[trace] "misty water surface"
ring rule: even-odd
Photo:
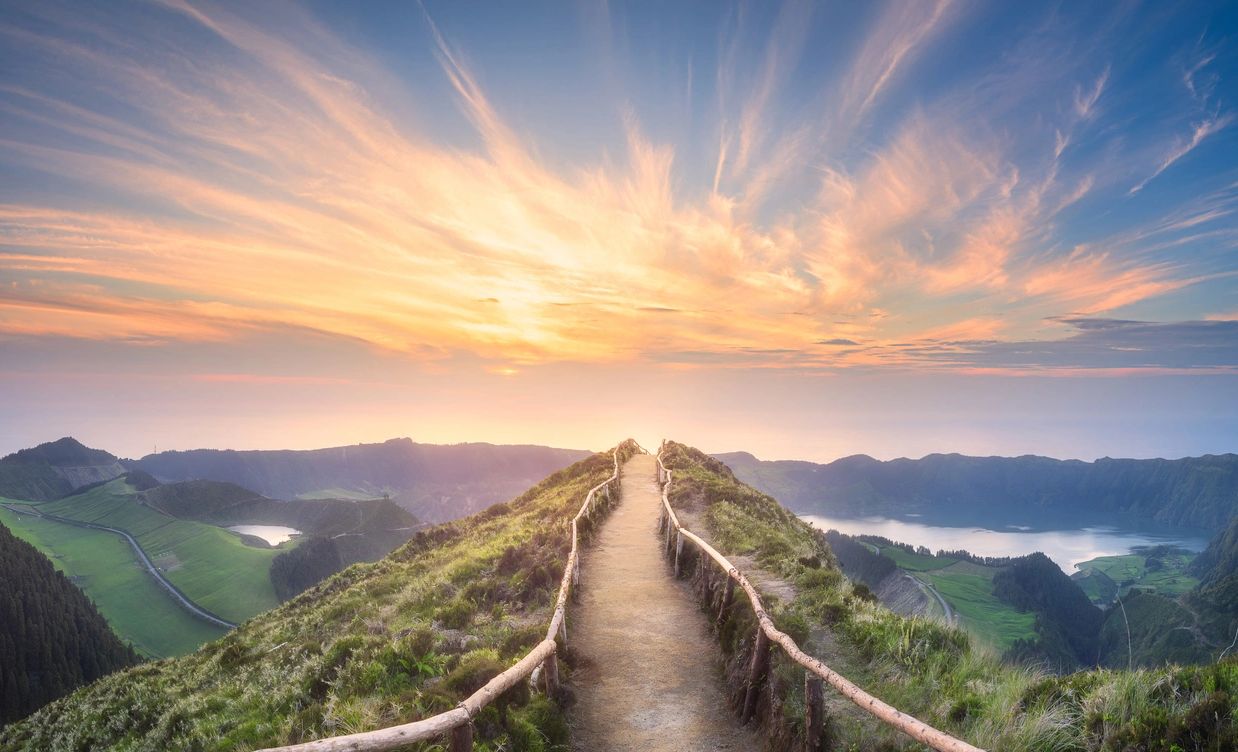
[[[272,525],[265,525],[248,524],[231,526],[226,529],[240,534],[258,537],[264,540],[273,547],[291,539],[294,535],[298,535],[302,532],[291,527]]]
[[[1193,551],[1201,551],[1207,545],[1207,533],[1196,530],[1151,527],[1147,525],[1125,527],[1120,524],[1082,524],[1075,528],[1062,523],[1057,526],[1015,524],[979,526],[936,520],[932,522],[909,515],[901,519],[881,517],[846,518],[804,514],[801,518],[824,530],[833,529],[850,535],[870,534],[917,546],[923,545],[933,551],[963,549],[980,556],[1019,556],[1038,551],[1045,553],[1068,574],[1074,572],[1076,564],[1101,556],[1130,553],[1135,546],[1175,544]]]

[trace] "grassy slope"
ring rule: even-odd
[[[122,529],[132,534],[168,579],[197,604],[227,620],[238,623],[279,603],[269,577],[270,562],[281,551],[248,546],[236,535],[216,526],[170,517],[137,503],[134,497],[135,490],[120,478],[83,493],[39,505],[40,512]]]
[[[997,569],[950,557],[912,553],[899,546],[881,546],[880,553],[891,559],[901,568],[934,588],[962,617],[963,626],[984,642],[1002,651],[1007,650],[1017,639],[1036,639],[1034,614],[1020,612],[994,595],[992,581]]]
[[[421,718],[450,708],[542,638],[568,547],[568,523],[589,488],[609,476],[613,467],[609,454],[598,454],[553,475],[518,499],[471,517],[424,531],[380,562],[352,566],[273,611],[258,616],[221,639],[186,657],[150,664],[104,679],[0,731],[0,750],[58,751],[108,747],[123,750],[223,750],[246,749],[382,727]],[[504,721],[494,706],[475,719],[478,750],[543,749],[547,739],[563,741],[566,731],[556,708],[545,700],[514,692]]]
[[[18,536],[34,545],[91,598],[117,635],[144,655],[157,658],[187,653],[208,641],[220,637],[224,631],[192,616],[176,603],[140,566],[130,546],[115,534],[81,528],[13,513],[0,507],[0,520]]]
[[[933,571],[919,575],[930,582],[960,615],[967,630],[986,643],[1001,651],[1007,650],[1018,639],[1034,640],[1037,636],[1034,630],[1035,616],[1031,613],[1021,613],[994,595],[992,579],[995,569],[990,567],[976,567],[992,571],[980,574],[953,571],[949,569]]]
[[[1123,672],[1100,670],[1053,678],[1033,669],[1005,666],[993,653],[980,648],[963,632],[921,619],[901,617],[853,590],[834,565],[822,534],[780,507],[774,500],[738,482],[723,465],[688,447],[670,443],[665,462],[676,471],[673,503],[705,508],[709,536],[724,553],[744,553],[798,586],[797,599],[775,610],[778,626],[799,639],[817,628],[831,628],[840,646],[860,658],[868,668],[852,679],[899,708],[990,750],[1179,750],[1229,749],[1238,743],[1232,718],[1238,714],[1238,659],[1210,667]],[[775,661],[775,675],[786,679],[774,686],[780,691],[781,725],[797,734],[802,703],[802,672]],[[724,648],[737,651],[752,624],[728,625],[721,631]],[[883,740],[892,746],[904,744],[906,739],[891,733]],[[883,741],[870,736],[860,743],[869,749]]]
[[[881,546],[880,553],[893,560],[900,568],[910,571],[928,571],[942,569],[955,563],[959,560],[948,557],[940,557],[909,552],[899,546]]]
[[[1183,551],[1155,557],[1161,564],[1161,568],[1149,568],[1147,554],[1137,551],[1131,554],[1100,557],[1078,564],[1079,571],[1093,575],[1098,572],[1120,587],[1120,592],[1123,596],[1133,587],[1171,597],[1182,594],[1196,587],[1199,583],[1199,579],[1186,572],[1196,555]],[[1110,588],[1103,587],[1103,579],[1097,578],[1087,587],[1082,583],[1093,578],[1085,575],[1076,579],[1093,600],[1108,595],[1108,601],[1099,601],[1103,603],[1111,602],[1113,598]]]

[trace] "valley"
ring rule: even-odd
[[[147,657],[160,658],[185,654],[226,633],[228,625],[238,624],[275,606],[352,563],[377,560],[415,534],[425,524],[391,500],[383,489],[417,488],[436,497],[432,507],[439,515],[458,516],[508,498],[579,453],[536,447],[414,445],[406,440],[317,452],[204,452],[155,454],[144,460],[185,478],[163,482],[127,461],[67,437],[0,458],[0,522],[48,556],[94,602],[117,636]],[[269,498],[225,479],[234,475],[286,492],[287,502]],[[412,462],[410,458],[427,454],[436,462]]]
[[[238,623],[279,603],[268,574],[272,561],[283,549],[247,545],[240,536],[215,526],[162,514],[139,500],[140,489],[121,477],[79,494],[31,506],[39,513],[81,522],[117,528],[131,534],[163,576],[192,602],[225,621]]]
[[[103,531],[68,525],[10,510],[23,508],[6,501],[0,504],[0,523],[38,549],[94,602],[116,635],[146,657],[160,658],[188,653],[205,643],[222,636],[227,630],[193,616],[174,601],[162,587],[147,573],[130,546],[119,536]]]
[[[1192,733],[1194,707],[1213,712],[1197,686],[1229,686],[1228,664],[1178,669],[1147,658],[1156,654],[1208,663],[1184,642],[1211,630],[1208,614],[1229,625],[1223,608],[1233,583],[1231,535],[1216,537],[1198,557],[1167,546],[1086,562],[1087,577],[1119,577],[1133,638],[1115,643],[1111,610],[1103,613],[1048,556],[987,557],[823,530],[737,479],[726,466],[684,445],[667,443],[662,456],[677,478],[669,502],[755,581],[778,630],[880,698],[956,737],[996,749],[1037,749],[1056,738],[1080,741],[1105,717],[1104,739],[1148,739],[1148,719],[1163,719],[1177,734]],[[306,534],[284,542],[272,562],[272,582],[280,561],[315,572],[296,595],[187,655],[115,674],[0,731],[0,748],[23,750],[123,743],[110,719],[124,712],[146,747],[252,748],[406,724],[450,710],[540,642],[566,552],[567,519],[617,461],[651,477],[653,465],[633,442],[623,443],[615,459],[604,453],[548,477],[517,498],[459,521],[407,531],[412,538],[376,563],[317,570],[316,564],[341,554],[332,541],[349,539]],[[569,604],[571,649],[563,651],[556,681],[583,682],[570,695],[591,699],[575,711],[560,690],[514,692],[476,717],[470,732],[494,748],[542,749],[594,734],[627,736],[628,720],[611,719],[593,691],[606,685],[612,664],[629,665],[634,646],[615,646],[605,619],[591,621],[589,607],[632,608],[653,588],[663,601],[647,623],[660,624],[686,606],[675,599],[700,597],[711,615],[701,634],[715,633],[729,682],[718,689],[705,682],[677,697],[689,708],[720,689],[732,699],[755,697],[743,689],[753,657],[754,612],[727,606],[720,582],[701,567],[706,557],[683,557],[663,545],[676,564],[663,570],[646,562],[624,577],[628,553],[608,547],[656,545],[653,503],[621,505],[614,520],[580,517],[582,540],[602,547],[584,559],[590,568],[611,555],[610,578],[584,572],[585,606]],[[300,510],[279,519],[307,532],[327,520],[383,519],[390,502],[275,502],[230,484],[199,481],[164,485],[132,472],[55,501],[7,506],[123,522],[152,544],[181,539],[172,532],[190,516],[271,530],[277,510]],[[768,689],[755,696],[758,725],[733,731],[791,739],[803,732],[777,708],[802,706],[804,682],[784,656],[773,655]],[[906,750],[900,733],[832,697],[830,738],[847,747],[876,742]],[[1172,707],[1150,695],[1142,706],[1118,706],[1108,698],[1127,685],[1142,696],[1157,686],[1172,686],[1188,700]],[[890,581],[927,606],[898,615],[878,602]],[[30,538],[55,521],[5,510]],[[650,502],[657,494],[640,475],[622,481],[625,492]],[[1090,672],[1098,654],[1116,668],[1137,664],[1154,667],[1144,672]],[[1173,600],[1150,590],[1181,588],[1187,577],[1200,584]],[[719,733],[732,722],[724,714],[706,723]],[[666,588],[661,577],[683,578],[683,587]],[[662,686],[657,670],[641,681]],[[695,643],[694,654],[710,650],[707,640]],[[591,659],[605,644],[609,659]],[[184,718],[173,726],[156,719]]]

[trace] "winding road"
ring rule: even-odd
[[[133,536],[124,530],[44,513],[33,507],[19,509],[4,503],[4,508],[16,514],[28,514],[48,520],[79,527],[106,531],[122,536],[131,546],[148,572],[176,599],[179,604],[192,614],[204,620],[227,629],[232,629],[239,626],[220,618],[199,606],[187,597],[161,573]]]
[[[919,588],[924,592],[934,597],[942,608],[945,616],[946,623],[950,625],[956,625],[958,621],[958,617],[949,604],[932,585],[904,572],[904,575],[916,583]]]

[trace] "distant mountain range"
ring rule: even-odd
[[[933,454],[920,459],[877,460],[860,454],[824,464],[801,461],[763,461],[744,451],[713,455],[731,467],[741,480],[771,495],[796,512],[849,516],[944,512],[957,513],[980,512],[991,514],[1006,508],[1024,515],[1029,510],[1118,515],[1165,524],[1220,530],[1238,513],[1238,454],[1225,454],[1170,460],[1101,459],[1093,462],[1038,457],[974,457],[955,454]]]
[[[482,443],[447,445],[420,444],[403,437],[378,444],[365,444],[314,450],[262,450],[246,451],[218,450],[166,451],[123,463],[129,468],[144,470],[163,482],[203,479],[230,482],[269,497],[283,499],[342,498],[356,499],[389,497],[424,521],[437,522],[460,518],[516,496],[546,476],[591,454],[585,451],[526,445],[497,445]]]
[[[0,458],[0,496],[24,500],[45,501],[60,498],[83,487],[115,478],[130,470],[140,470],[165,483],[194,480],[211,480],[232,483],[258,494],[277,499],[374,499],[388,497],[422,520],[436,522],[459,518],[513,497],[546,476],[590,454],[585,451],[525,445],[497,445],[478,443],[451,445],[418,444],[404,437],[377,444],[364,444],[315,450],[201,450],[160,452],[135,460],[122,460],[105,451],[88,448],[68,437]]]

